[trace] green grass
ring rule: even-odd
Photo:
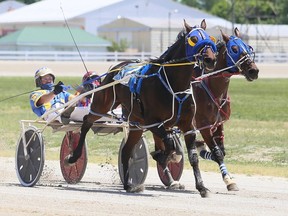
[[[229,170],[233,173],[242,173],[250,175],[256,174],[288,177],[288,152],[287,148],[288,132],[288,79],[262,79],[252,82],[248,82],[243,78],[239,79],[231,79],[230,86],[231,108],[232,112],[231,119],[224,125],[225,129],[225,141],[226,153],[225,162]],[[0,118],[0,156],[7,156],[14,157],[16,144],[18,140],[20,132],[20,126],[19,121],[22,119],[36,120],[37,118],[30,109],[29,100],[29,94],[24,95],[0,102],[1,107]],[[120,144],[123,137],[122,133],[114,135],[100,136],[95,135],[90,131],[87,137],[89,162],[106,163],[106,162],[117,164],[117,158]],[[10,77],[1,77],[0,82],[0,100],[35,89],[33,78],[22,77],[18,78]],[[48,128],[43,132],[46,149],[46,159],[52,159],[59,160],[59,149],[65,132],[52,133],[52,128]],[[218,166],[213,162],[201,160],[201,169],[205,171],[218,171]],[[56,80],[61,80],[68,85],[78,83],[82,78],[74,78],[63,77]],[[153,151],[153,141],[149,132],[146,135],[149,145],[149,150]],[[187,159],[184,167],[191,169]],[[155,162],[151,160],[149,166],[155,166]]]

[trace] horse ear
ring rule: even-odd
[[[240,32],[238,28],[236,27],[234,30],[235,36],[239,38],[240,38]]]
[[[205,30],[207,26],[206,23],[205,19],[203,19],[201,23],[201,27],[204,31]]]
[[[184,26],[186,30],[187,34],[188,33],[192,30],[192,27],[188,24],[187,23],[185,19],[184,20]]]
[[[229,40],[229,36],[226,34],[220,29],[223,40],[227,43]]]

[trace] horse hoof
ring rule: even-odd
[[[70,167],[74,165],[75,163],[76,162],[72,163],[68,160],[73,156],[69,155],[65,157],[64,160],[64,166],[70,166]]]
[[[184,190],[185,188],[185,186],[181,184],[177,181],[173,181],[167,188],[173,190]]]
[[[209,190],[205,189],[206,190],[201,190],[200,193],[201,197],[204,198],[209,198],[210,196],[210,194]]]
[[[173,152],[169,157],[169,159],[168,157],[169,162],[175,163],[179,163],[181,161],[182,157],[182,155],[179,155],[175,152]]]
[[[126,187],[126,192],[131,193],[136,193],[143,192],[145,188],[143,184],[139,185],[132,185],[134,186],[130,185]]]
[[[235,184],[237,183],[233,183],[228,185],[227,186],[227,190],[230,191],[239,191],[239,189],[237,185]]]
[[[237,185],[233,179],[234,178],[229,177],[231,176],[227,174],[223,179],[225,183],[227,186],[227,190],[230,191],[239,191],[239,187],[238,189]]]
[[[160,163],[160,164],[164,164],[167,158],[164,153],[163,151],[159,150],[158,151],[154,151],[150,153],[150,154],[154,160]]]

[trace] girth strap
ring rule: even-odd
[[[158,78],[159,78],[163,85],[173,96],[178,102],[179,104],[178,113],[177,111],[177,116],[176,120],[174,124],[175,125],[177,124],[180,118],[181,114],[182,106],[184,102],[190,95],[191,94],[186,93],[186,95],[182,98],[178,96],[177,97],[177,93],[174,93],[168,84],[168,79],[167,82],[164,80],[160,73],[161,69],[163,68],[164,73],[165,71],[163,66],[161,66],[158,71],[157,74]]]

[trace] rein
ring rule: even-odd
[[[222,108],[227,102],[229,100],[227,94],[226,97],[223,103],[218,103],[215,98],[211,91],[205,83],[204,81],[205,79],[221,77],[230,77],[234,75],[238,75],[241,74],[242,68],[241,70],[241,66],[246,60],[250,59],[248,53],[235,62],[232,57],[228,52],[226,46],[224,53],[225,54],[226,53],[227,55],[233,63],[234,65],[206,74],[202,74],[201,76],[192,78],[196,81],[190,83],[193,85],[195,83],[200,82],[201,85],[209,96],[212,101],[216,106],[218,109],[218,118],[221,112],[222,113],[226,116],[227,120],[223,121],[220,122],[216,120],[214,124],[208,125],[191,131],[187,131],[184,135],[185,136],[192,133],[206,129],[210,129],[212,131],[220,125],[221,125],[230,118],[229,117],[226,112],[224,112]],[[228,75],[221,73],[225,71],[230,71],[230,69],[234,68],[237,67],[239,71],[231,73],[231,71]]]

